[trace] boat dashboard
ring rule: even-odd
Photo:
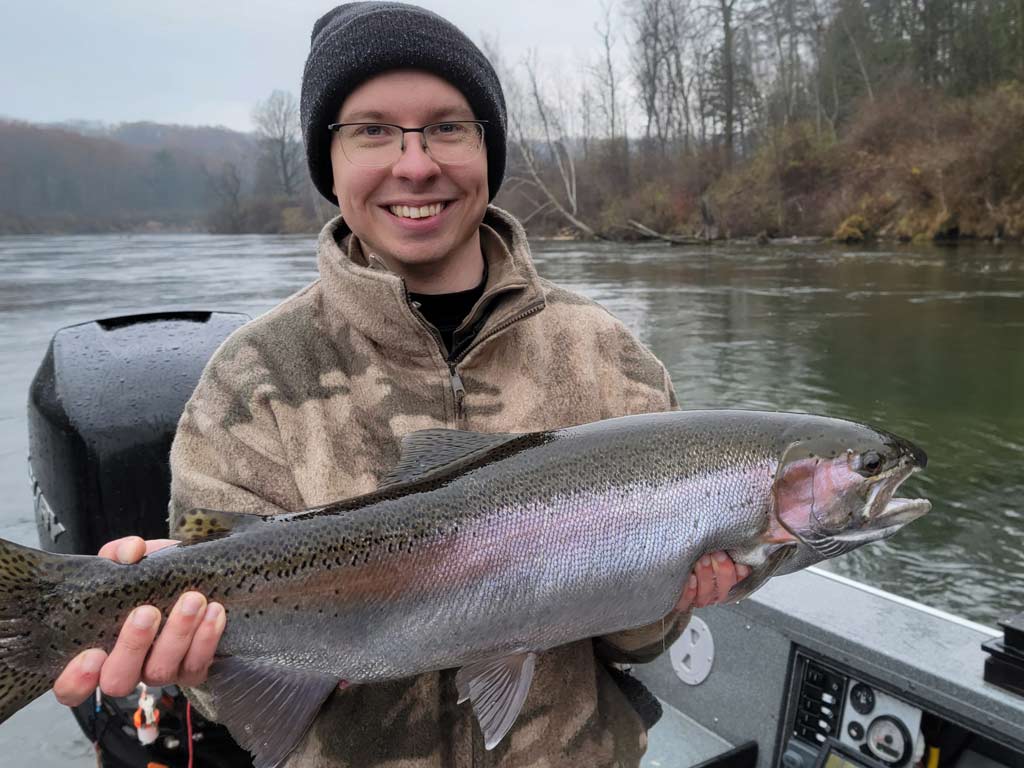
[[[1015,658],[1016,649],[1003,647],[1000,632],[816,568],[775,579],[745,602],[704,610],[659,660],[632,670],[662,702],[666,714],[651,732],[645,767],[696,766],[703,768],[1024,768],[1024,695],[1005,684],[1016,680],[1024,687],[1024,654],[1015,675],[1011,664],[1002,675],[992,675],[992,644],[999,644],[1003,658]]]

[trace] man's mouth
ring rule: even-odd
[[[387,208],[395,217],[410,219],[418,219],[427,218],[438,215],[447,207],[449,201],[442,201],[423,205],[388,205]]]

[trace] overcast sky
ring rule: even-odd
[[[249,131],[252,105],[276,88],[298,93],[312,25],[320,15],[338,3],[313,0],[174,0],[162,3],[139,0],[98,0],[94,2],[42,0],[3,0],[0,15],[0,116],[37,122],[54,122],[83,119],[112,123],[141,120],[196,125],[220,125]],[[422,0],[422,5],[446,16],[478,43],[485,36],[497,39],[504,58],[513,62],[534,48],[547,69],[561,73],[578,71],[584,58],[598,53],[598,39],[593,27],[602,15],[600,0],[520,0],[496,2],[476,0]]]

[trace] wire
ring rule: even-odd
[[[191,709],[191,702],[186,698],[186,719],[187,741],[188,745],[187,749],[188,759],[188,768],[193,768],[193,760],[194,756],[193,741]]]

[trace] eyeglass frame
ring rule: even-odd
[[[349,161],[360,167],[386,167],[400,159],[406,148],[405,135],[409,133],[421,133],[421,147],[426,153],[428,149],[425,131],[429,128],[440,125],[451,124],[476,124],[480,130],[480,144],[475,154],[463,161],[442,161],[431,155],[430,156],[433,161],[447,165],[459,165],[471,162],[485,145],[486,132],[485,125],[491,121],[474,119],[472,120],[445,120],[425,125],[421,127],[409,128],[394,124],[377,121],[331,123],[326,127],[333,133],[338,133],[342,128],[350,126],[369,126],[374,125],[398,129],[401,133],[400,154],[392,163],[386,163],[382,165],[363,165],[354,161],[345,154]]]

